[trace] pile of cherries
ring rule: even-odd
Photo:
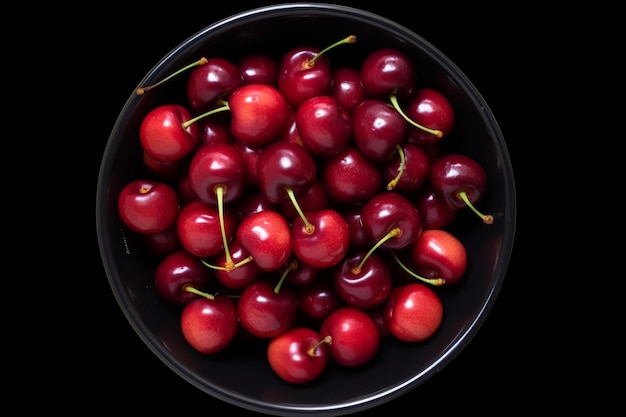
[[[118,196],[118,211],[125,226],[142,236],[150,252],[159,257],[153,286],[166,303],[181,309],[180,325],[184,338],[195,350],[208,355],[225,350],[238,336],[267,340],[267,358],[272,369],[282,380],[299,385],[321,376],[329,360],[350,368],[364,364],[376,355],[382,339],[393,337],[405,342],[422,342],[437,332],[445,310],[436,287],[455,284],[464,276],[467,266],[466,248],[448,227],[462,209],[471,209],[488,225],[494,217],[480,213],[475,206],[488,187],[485,170],[465,154],[444,152],[441,145],[455,126],[455,112],[445,96],[431,87],[418,87],[414,64],[403,52],[389,47],[373,50],[358,67],[331,68],[328,51],[357,42],[353,34],[322,50],[309,46],[295,47],[278,60],[262,53],[246,55],[236,62],[217,57],[200,59],[158,83],[136,91],[146,95],[173,76],[187,76],[187,102],[159,105],[146,114],[138,131],[147,175],[125,185]]]

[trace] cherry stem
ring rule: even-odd
[[[483,223],[488,224],[493,224],[494,219],[492,215],[487,215],[483,214],[475,208],[475,207],[471,202],[468,197],[465,191],[459,191],[458,195],[472,211],[480,217],[483,221]]]
[[[395,252],[391,252],[392,256],[403,270],[413,277],[419,280],[434,286],[440,286],[445,284],[445,278],[433,278],[431,279],[423,277],[417,274],[413,271],[408,268],[399,258]]]
[[[309,222],[300,207],[297,201],[295,194],[291,188],[285,186],[285,189],[297,212],[305,225],[305,232],[310,236],[315,230],[315,226]]]
[[[351,272],[354,274],[359,274],[363,266],[367,260],[374,252],[378,248],[384,243],[390,239],[394,237],[400,236],[402,232],[400,228],[396,227],[390,231],[373,246],[365,255],[361,261],[356,267],[352,268]]]
[[[246,258],[234,264],[232,268],[228,268],[225,266],[220,266],[211,264],[206,261],[202,259],[201,260],[202,263],[206,266],[210,268],[215,270],[219,270],[229,272],[234,269],[235,269],[252,261],[254,259],[251,255]]]
[[[289,272],[296,269],[298,265],[298,263],[294,260],[292,260],[287,266],[281,275],[281,276],[278,282],[274,288],[274,293],[279,295],[280,289]]]
[[[206,298],[211,300],[215,300],[215,296],[211,294],[201,291],[189,285],[184,287],[184,290]]]
[[[323,344],[332,344],[332,336],[328,335],[319,341],[313,346],[307,350],[307,354],[312,357],[316,356],[315,355],[315,350]]]
[[[218,210],[220,223],[220,227],[221,231],[226,260],[224,267],[226,271],[230,271],[236,267],[232,259],[229,249],[228,244],[228,240],[226,236],[224,217],[224,205],[223,196],[225,192],[225,186],[220,185],[215,187],[215,191],[217,196]]]
[[[356,42],[357,38],[355,35],[349,35],[349,36],[327,47],[319,52],[311,59],[305,62],[305,69],[310,69],[315,65],[315,61],[325,53],[331,49],[337,46],[344,44],[352,44]]]
[[[208,62],[207,58],[203,57],[198,60],[186,66],[171,74],[165,78],[152,85],[143,87],[139,87],[136,91],[136,95],[142,95],[146,92],[158,86],[179,74],[189,69],[194,67],[203,65]]]
[[[405,155],[403,150],[401,146],[400,145],[396,145],[396,149],[400,157],[400,168],[398,173],[395,178],[394,178],[388,183],[386,188],[390,191],[394,189],[401,177],[404,171],[406,164]]]
[[[432,134],[439,138],[443,137],[443,131],[435,129],[431,129],[419,124],[411,119],[404,113],[399,104],[396,96],[392,95],[389,99],[394,107],[407,122],[416,127],[424,131]]]
[[[182,123],[182,127],[185,129],[189,127],[192,124],[201,119],[210,115],[225,111],[229,111],[230,107],[228,103],[224,101],[221,101],[221,107],[218,107],[208,111],[193,118],[187,121]]]

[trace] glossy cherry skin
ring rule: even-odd
[[[314,282],[318,276],[319,269],[312,266],[300,260],[294,258],[287,262],[281,270],[285,273],[285,282],[289,284],[292,287],[297,287],[308,286]]]
[[[361,81],[364,87],[365,95],[369,98],[377,98],[383,100],[387,100],[391,95],[396,95],[401,101],[410,97],[415,92],[417,81],[415,64],[405,53],[393,48],[380,48],[370,53],[365,59],[362,64],[360,70]]]
[[[431,88],[420,88],[415,93],[404,107],[405,114],[413,121],[427,128],[438,130],[442,132],[442,136],[437,136],[411,125],[407,129],[407,136],[410,141],[420,144],[431,144],[436,143],[448,136],[453,129],[455,124],[455,114],[451,104],[445,96],[438,91]]]
[[[349,206],[344,208],[343,208],[341,212],[349,227],[350,231],[350,247],[352,250],[369,249],[374,242],[371,241],[363,225],[361,215],[361,206]]]
[[[200,291],[206,292],[209,288],[210,278],[210,271],[204,266],[199,258],[185,250],[181,249],[165,257],[159,262],[154,275],[154,282],[155,288],[164,301],[173,305],[182,305],[186,304],[190,301],[200,296],[185,289],[191,287]]]
[[[237,66],[230,61],[219,57],[207,58],[207,62],[203,65],[196,67],[190,72],[186,87],[187,97],[192,109],[198,113],[204,112],[214,107],[219,99],[229,95],[243,84],[243,79]]]
[[[213,273],[217,281],[223,286],[229,289],[241,290],[257,279],[260,276],[261,272],[258,266],[255,262],[247,262],[231,270],[215,269]],[[229,243],[229,250],[232,261],[236,264],[248,258],[251,254],[235,240]],[[226,264],[226,256],[225,251],[223,251],[211,260],[211,264],[218,267],[224,267]]]
[[[403,193],[408,196],[420,189],[427,183],[430,169],[430,163],[428,154],[420,146],[403,140],[399,145],[404,156],[404,162],[403,164],[399,152],[395,152],[393,159],[386,163],[382,169],[382,175],[387,184],[391,183],[391,190]]]
[[[234,137],[252,147],[262,147],[277,139],[284,129],[288,120],[289,112],[287,103],[281,93],[274,87],[264,84],[247,84],[234,91],[229,97],[228,101],[231,114],[231,131]]]
[[[279,69],[279,63],[272,56],[259,53],[255,53],[246,55],[240,58],[237,65],[242,76],[244,84],[266,84],[275,87],[277,87]]]
[[[224,295],[216,295],[213,300],[203,297],[196,298],[185,305],[181,314],[180,324],[184,338],[197,351],[204,354],[214,354],[224,350],[233,340],[238,333],[239,325],[236,305],[232,299]]]
[[[422,231],[421,219],[417,210],[413,204],[403,195],[399,193],[391,191],[383,191],[375,196],[363,205],[361,212],[361,218],[365,229],[372,241],[378,242],[393,229],[400,228],[400,234],[385,241],[380,247],[393,250],[407,247],[419,236]]]
[[[267,354],[267,358],[270,366],[275,373],[283,380],[292,384],[303,384],[317,379],[325,370],[328,360],[328,351],[325,343],[319,344],[322,339],[318,332],[308,327],[296,326],[271,339],[268,345]]]
[[[317,211],[311,211],[304,213],[309,223],[314,227],[314,231],[308,231],[306,225],[301,217],[296,217],[293,221],[292,229],[293,251],[297,258],[316,268],[328,268],[335,265],[341,261],[347,252],[350,246],[350,231],[348,225],[343,217],[337,210],[331,209],[324,209]]]
[[[315,179],[308,191],[303,194],[299,194],[297,200],[302,211],[315,211],[325,209],[330,207],[330,201],[323,184],[320,179]],[[280,209],[287,219],[288,221],[292,221],[298,214],[291,200],[286,200],[278,204]]]
[[[398,112],[389,103],[374,99],[366,99],[355,110],[352,117],[353,125],[353,138],[356,148],[366,157],[375,162],[388,162],[396,154],[396,146],[405,138],[406,122]]]
[[[373,162],[365,157],[353,146],[349,145],[336,155],[324,160],[321,171],[321,179],[329,197],[333,202],[348,205],[359,204],[368,200],[374,195],[379,192],[382,182],[382,175],[378,166]]]
[[[247,186],[258,186],[259,182],[258,177],[257,161],[259,156],[263,149],[264,148],[253,148],[249,146],[243,142],[239,140],[235,140],[232,144],[234,148],[240,152],[246,164],[248,173],[247,180]]]
[[[349,67],[341,67],[333,71],[333,80],[330,94],[337,102],[340,107],[349,114],[352,115],[355,109],[360,103],[366,99],[363,85],[360,76],[360,72],[356,69]]]
[[[142,121],[139,130],[139,137],[141,145],[145,152],[157,160],[166,162],[179,160],[191,154],[195,149],[200,137],[200,126],[196,123],[192,123],[185,128],[182,124],[193,118],[187,107],[177,104],[166,104],[157,107],[148,112]]]
[[[302,46],[290,50],[286,53],[281,60],[279,67],[278,88],[283,95],[290,106],[295,109],[308,98],[329,94],[332,83],[332,73],[330,68],[330,64],[325,54],[315,58],[321,50],[314,47]],[[309,62],[316,58],[312,67]]]
[[[248,176],[247,164],[242,155],[231,143],[213,143],[202,146],[194,155],[190,163],[188,172],[190,185],[196,196],[202,201],[208,204],[218,204],[218,186],[223,189],[223,202],[227,203],[234,200],[240,196],[247,182]]]
[[[210,117],[206,117],[198,121],[201,128],[201,134],[197,146],[200,147],[206,144],[217,143],[231,143],[235,140],[230,130],[230,115],[225,113],[219,113]]]
[[[431,278],[444,278],[444,285],[450,285],[459,281],[465,274],[467,267],[467,253],[464,244],[455,235],[448,231],[441,229],[429,229],[424,231],[411,246],[410,253],[411,264],[415,272],[422,277]]]
[[[276,286],[271,284],[266,280],[256,280],[246,287],[242,292],[237,304],[238,315],[242,326],[253,335],[260,338],[271,338],[284,332],[291,327],[295,320],[298,311],[297,304],[297,297],[294,291],[290,288],[281,284],[276,292]]]
[[[319,275],[315,281],[305,286],[296,288],[298,300],[298,308],[301,315],[319,325],[333,311],[345,305],[345,303],[335,290],[332,276],[325,272],[317,275]]]
[[[224,251],[224,247],[221,232],[219,214],[217,206],[207,204],[199,200],[197,200],[188,204],[181,209],[177,221],[177,229],[180,241],[184,248],[193,254],[201,258],[210,258]],[[229,240],[233,237],[236,227],[236,218],[233,212],[229,210],[224,210],[224,227],[226,235]]]
[[[377,353],[380,343],[380,335],[374,320],[366,313],[362,310],[351,306],[343,306],[332,312],[325,318],[320,326],[320,335],[323,338],[330,336],[332,340],[327,346],[329,355],[334,361],[340,365],[348,367],[354,367],[362,365],[371,360]]]
[[[344,148],[352,138],[352,119],[348,113],[340,107],[336,100],[330,96],[315,96],[304,101],[298,108],[295,115],[296,125],[302,142],[306,149],[314,155],[322,157],[328,157],[336,154]]]
[[[133,231],[143,234],[149,234],[163,231],[175,223],[179,212],[179,204],[177,192],[169,184],[159,181],[138,179],[130,182],[123,187],[118,196],[118,212],[123,223]]]
[[[446,204],[444,200],[435,193],[430,186],[426,185],[420,192],[412,196],[411,200],[418,210],[422,223],[423,229],[440,229],[445,228],[451,224],[458,216],[459,210]]]
[[[317,177],[317,167],[312,155],[300,145],[291,142],[279,141],[268,145],[258,157],[257,166],[260,191],[272,202],[278,203],[289,200],[286,188],[293,190],[296,196],[307,192]]]
[[[292,254],[292,239],[290,226],[282,214],[273,210],[262,210],[251,215],[241,220],[237,228],[236,235],[236,239],[253,257],[254,261],[262,271],[270,271],[275,270],[285,264]]]
[[[394,287],[385,305],[385,322],[392,335],[400,340],[407,342],[422,342],[432,337],[439,328],[443,319],[443,304],[435,291],[425,284],[419,283],[411,283]]]
[[[429,181],[433,191],[450,207],[456,209],[461,209],[467,206],[460,196],[460,192],[464,191],[471,203],[475,203],[481,200],[487,188],[487,176],[482,166],[475,159],[463,154],[454,153],[444,155],[433,162],[430,170]]]
[[[142,234],[143,239],[149,251],[160,258],[163,258],[183,248],[177,233],[176,221],[170,227],[158,232],[146,234]]]
[[[333,270],[334,286],[337,293],[348,305],[362,309],[369,309],[383,304],[389,296],[393,286],[393,282],[390,269],[387,264],[387,260],[375,253],[370,254],[368,258],[358,272],[354,271],[367,253],[362,251],[349,255]]]

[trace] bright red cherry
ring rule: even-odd
[[[166,229],[175,223],[179,212],[179,205],[178,196],[175,190],[169,185],[163,182],[152,180],[133,180],[122,188],[118,196],[118,212],[124,224],[132,230],[142,234],[150,234],[162,231]]]
[[[430,338],[439,328],[443,319],[443,305],[437,293],[427,285],[422,283],[411,283],[394,287],[385,306],[385,322],[390,332],[400,340],[408,342],[422,342]]]
[[[187,108],[178,104],[166,104],[157,107],[149,111],[143,119],[139,129],[139,137],[142,148],[152,157],[157,160],[165,162],[181,160],[192,153],[196,148],[200,135],[200,129],[197,123],[185,123],[192,119],[191,114]]]
[[[310,328],[300,326],[294,327],[271,339],[268,345],[267,358],[271,368],[284,381],[294,384],[301,384],[309,382],[319,377],[325,370],[328,360],[326,341],[322,339],[318,332]]]
[[[199,113],[208,111],[215,106],[219,99],[227,96],[243,84],[243,79],[237,66],[231,62],[223,58],[217,57],[212,57],[207,59],[206,63],[193,69],[189,75],[187,86],[187,96],[192,109]]]
[[[184,338],[198,352],[209,355],[222,351],[231,344],[238,332],[239,326],[236,304],[232,299],[224,295],[210,296],[208,297],[200,297],[187,303],[182,311],[180,323]]]
[[[185,250],[181,249],[167,256],[161,260],[156,269],[154,277],[155,288],[164,301],[173,305],[183,305],[194,299],[200,297],[196,292],[188,291],[191,289],[204,292],[208,290],[210,281],[210,271],[204,266],[199,258]]]
[[[416,91],[404,108],[405,114],[412,120],[422,126],[441,132],[441,135],[435,135],[423,129],[410,125],[407,130],[407,134],[408,140],[418,144],[433,144],[448,136],[454,127],[455,123],[455,114],[451,104],[445,96],[438,91],[431,88],[422,88]]]

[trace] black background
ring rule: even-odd
[[[537,211],[550,212],[539,195],[543,191],[532,188],[527,178],[546,156],[540,152],[527,159],[529,141],[535,144],[548,134],[532,122],[541,119],[532,96],[538,71],[546,72],[561,52],[545,45],[551,41],[538,35],[553,22],[549,15],[521,11],[514,6],[496,9],[478,4],[452,6],[444,2],[412,3],[386,0],[369,5],[366,9],[396,21],[422,36],[455,62],[482,94],[495,116],[505,137],[515,172],[518,195],[518,223],[516,241],[505,282],[489,316],[474,339],[450,364],[414,391],[359,415],[370,416],[394,412],[447,415],[480,413],[489,415],[515,411],[530,414],[553,414],[585,406],[590,399],[589,395],[574,395],[569,388],[582,376],[571,367],[573,353],[558,342],[572,338],[572,314],[554,307],[555,292],[551,282],[555,277],[545,263],[552,249],[549,244],[550,232],[542,229],[543,238],[536,242]],[[184,381],[155,357],[134,332],[124,317],[110,289],[101,262],[92,218],[87,226],[94,263],[80,269],[83,275],[72,287],[79,287],[83,296],[76,296],[65,321],[75,342],[63,344],[70,352],[59,372],[68,372],[60,393],[47,405],[53,410],[81,409],[88,403],[90,410],[140,412],[144,415],[166,410],[179,416],[220,415],[230,412],[247,415],[252,413],[212,398]],[[90,132],[83,139],[94,156],[88,171],[91,195],[84,201],[85,211],[93,214],[99,164],[111,129],[120,110],[143,76],[166,54],[184,40],[211,23],[235,13],[274,2],[204,2],[204,6],[180,0],[166,5],[144,2],[134,5],[132,11],[119,5],[105,5],[84,13],[85,17],[73,22],[76,28],[64,41],[82,81],[70,93],[84,102],[76,108]],[[340,2],[345,5],[366,8],[355,2]],[[590,380],[592,369],[583,380]]]

